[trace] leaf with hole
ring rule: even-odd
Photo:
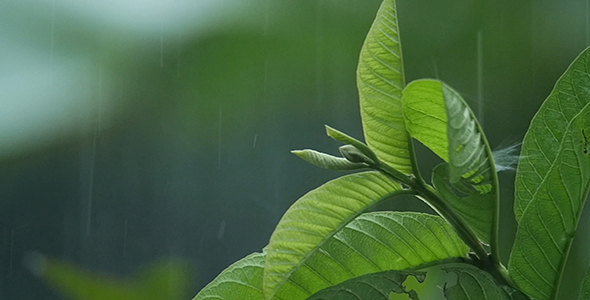
[[[417,293],[413,290],[408,291],[404,285],[404,283],[409,276],[415,277],[419,282],[423,282],[426,277],[426,273],[420,272],[394,271],[386,271],[376,273],[368,274],[348,280],[335,286],[325,289],[311,296],[306,300],[390,300],[390,293],[402,294],[406,294],[410,299],[419,300]]]
[[[445,286],[444,292],[445,296],[448,300],[469,300],[473,299],[482,300],[528,300],[529,298],[518,290],[504,285],[498,285],[492,277],[488,273],[469,265],[464,264],[446,267],[442,268],[450,273],[456,274],[456,283],[451,286]]]

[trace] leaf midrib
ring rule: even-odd
[[[537,196],[541,187],[549,176],[553,170],[556,164],[554,163],[561,157],[560,155],[564,149],[563,149],[567,134],[570,130],[571,125],[582,113],[586,108],[590,106],[590,102],[583,106],[578,113],[568,122],[566,126],[567,130],[560,142],[560,145],[558,153],[552,161],[549,169],[542,178],[542,180],[537,186],[531,198],[528,202],[524,210],[522,210],[521,217],[522,218],[529,208],[534,200]],[[537,137],[533,137],[533,138],[537,144]],[[539,151],[545,156],[544,151]],[[535,173],[539,174],[539,173],[535,168]],[[530,194],[530,191],[527,187],[527,190]],[[577,166],[581,169],[580,165]],[[528,163],[532,165],[532,162]],[[525,187],[527,186],[523,184]]]
[[[357,211],[359,213],[357,214],[345,219],[342,224],[337,227],[328,235],[315,247],[305,255],[299,264],[290,271],[286,273],[281,273],[278,275],[285,275],[281,277],[287,279],[280,282],[274,290],[273,294],[271,296],[271,300],[287,281],[293,283],[303,291],[311,293],[305,289],[298,284],[291,280],[291,275],[301,268],[305,264],[304,262],[310,257],[338,232],[347,225],[353,220],[359,216],[364,212],[382,202],[393,198],[393,197],[405,194],[413,194],[413,191],[409,190],[405,190],[400,188],[400,190],[395,191],[383,197],[379,200],[367,206],[364,209]]]

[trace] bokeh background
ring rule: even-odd
[[[100,273],[131,277],[141,267],[166,258],[182,259],[194,272],[188,299],[232,262],[264,247],[283,212],[302,194],[341,173],[314,168],[288,152],[294,149],[311,148],[336,154],[338,144],[324,135],[324,123],[357,137],[362,137],[355,78],[356,62],[364,38],[381,0],[143,0],[105,1],[71,0],[1,0],[0,5],[0,300],[67,299],[30,272],[22,263],[28,252],[42,253]],[[520,142],[532,117],[568,65],[590,42],[590,0],[397,0],[407,82],[424,77],[439,78],[460,91],[480,118],[492,147],[501,147]],[[588,217],[583,218],[563,286],[563,300],[578,289],[579,277],[587,268]],[[512,211],[514,172],[502,173],[502,260],[506,263],[516,227]],[[384,204],[382,208],[431,211],[417,200],[407,198]],[[417,147],[424,175],[439,161],[427,149]]]

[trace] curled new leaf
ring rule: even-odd
[[[346,134],[328,126],[326,126],[327,135],[336,140],[350,145],[352,146],[365,155],[371,161],[375,163],[379,161],[376,155],[368,146],[354,138],[353,138]]]
[[[348,159],[334,156],[323,153],[313,150],[306,149],[304,150],[295,150],[291,152],[306,161],[312,164],[321,168],[333,170],[352,170],[364,168],[367,166],[361,163],[353,163]]]
[[[373,161],[363,153],[355,147],[351,145],[344,145],[339,148],[340,152],[344,158],[353,163],[367,165],[375,165],[375,162]]]

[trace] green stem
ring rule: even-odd
[[[508,285],[513,285],[504,266],[499,263],[495,255],[489,255],[484,246],[473,231],[448,203],[442,198],[434,188],[427,184],[420,178],[414,178],[406,175],[385,164],[378,163],[376,165],[370,166],[387,176],[407,186],[416,192],[416,196],[428,204],[454,228],[457,234],[475,254],[476,258],[475,264],[492,275],[498,282]]]

